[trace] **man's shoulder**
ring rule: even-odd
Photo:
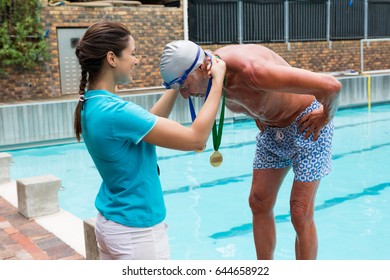
[[[230,61],[236,64],[256,64],[266,66],[273,63],[278,64],[284,60],[280,56],[270,49],[264,46],[255,44],[245,44],[241,45],[231,45],[227,46],[217,49],[214,53],[222,58],[222,59]]]

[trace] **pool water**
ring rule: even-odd
[[[253,121],[245,121],[225,125],[220,152],[224,155],[224,163],[218,168],[213,168],[209,163],[212,147],[211,136],[208,142],[206,151],[202,153],[182,152],[158,148],[159,164],[161,171],[161,177],[167,210],[167,219],[171,249],[173,259],[256,259],[251,222],[252,218],[248,203],[248,196],[251,184],[252,163],[255,150],[255,137],[258,131]],[[335,118],[335,129],[333,149],[333,172],[322,180],[317,196],[315,216],[319,240],[319,259],[390,259],[390,104],[374,106],[369,113],[366,108],[343,109],[338,112]],[[94,217],[97,212],[94,206],[94,200],[101,181],[97,171],[83,144],[70,144],[66,145],[11,151],[13,162],[10,175],[15,178],[52,174],[62,179],[62,189],[59,194],[60,198],[60,207],[83,219]],[[275,254],[275,259],[295,259],[294,246],[295,233],[290,221],[289,202],[293,174],[291,170],[281,188],[275,208],[277,227],[277,244]]]

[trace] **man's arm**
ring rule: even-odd
[[[340,82],[331,75],[316,73],[306,70],[287,66],[277,65],[265,65],[265,66],[253,64],[245,70],[248,71],[248,85],[254,88],[260,89],[267,92],[282,92],[296,94],[309,94],[315,96],[318,101],[323,104],[325,117],[330,120],[334,117],[338,107],[338,94],[342,86]]]

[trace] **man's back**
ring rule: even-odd
[[[270,49],[260,45],[252,44],[244,44],[242,45],[229,45],[221,48],[215,51],[215,53],[227,56],[232,59],[237,59],[238,61],[234,61],[235,64],[239,64],[239,60],[243,62],[252,60],[261,63],[271,63],[281,65],[289,66],[289,64],[280,56],[274,52]]]
[[[226,106],[231,110],[235,112],[243,113],[261,121],[265,125],[284,127],[291,123],[301,111],[309,105],[313,101],[314,97],[310,95],[294,94],[277,90],[269,90],[269,83],[274,83],[269,80],[268,73],[275,65],[279,67],[288,67],[292,68],[284,59],[270,49],[257,45],[250,44],[248,45],[230,45],[216,50],[214,53],[223,59],[227,66],[226,81]],[[267,84],[267,88],[262,88],[261,85],[256,86],[256,81],[263,81]],[[277,83],[273,87],[277,88]]]

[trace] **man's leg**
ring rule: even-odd
[[[289,168],[277,169],[254,169],[253,176],[252,186],[249,198],[249,203],[253,216],[253,230],[257,256],[258,259],[273,259],[273,257],[276,241],[276,235],[274,215],[273,210],[280,187],[289,169]]]
[[[309,260],[316,259],[318,250],[318,244],[316,228],[314,220],[314,209],[316,192],[320,183],[320,180],[312,182],[306,182],[294,181],[290,199],[290,209],[292,222],[297,235],[296,238],[295,248],[296,254],[296,259],[304,259]]]

